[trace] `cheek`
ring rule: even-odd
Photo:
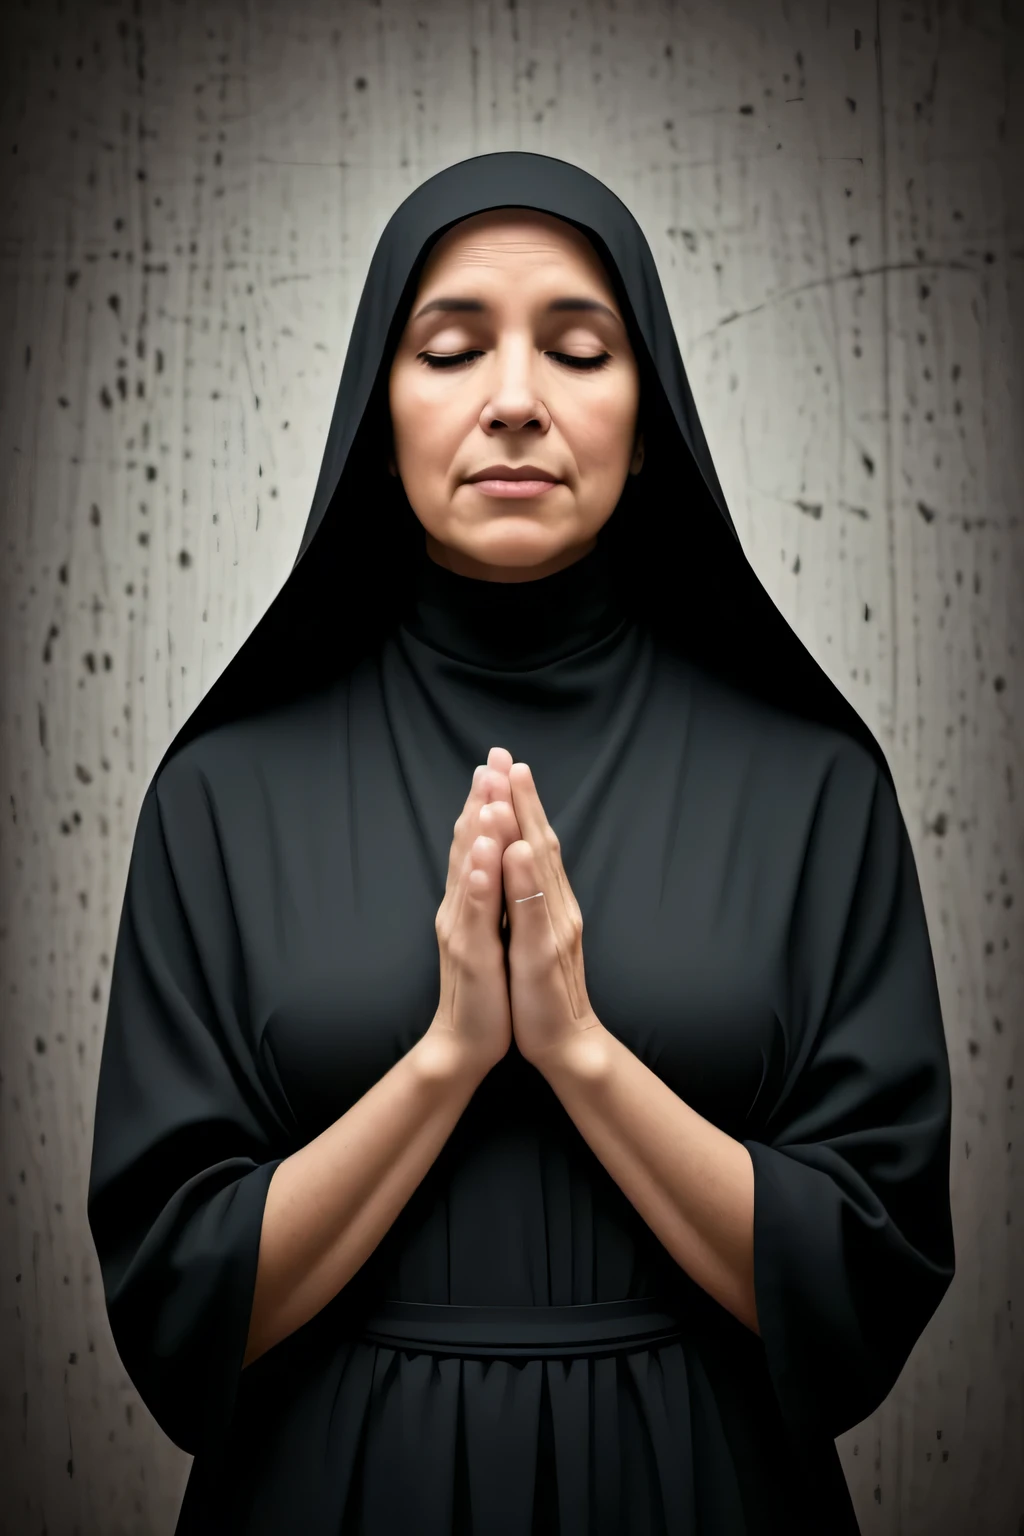
[[[454,398],[438,399],[417,381],[400,381],[391,388],[391,417],[396,445],[404,458],[417,461],[427,467],[443,472],[475,420],[462,403]]]
[[[635,410],[630,410],[619,397],[582,401],[579,407],[563,417],[565,436],[581,469],[618,468],[630,457],[633,445]]]

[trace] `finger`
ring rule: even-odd
[[[495,838],[502,852],[513,842],[520,839],[521,833],[511,802],[499,799],[488,803],[481,807],[478,818],[480,830],[487,835]]]
[[[532,965],[552,964],[557,958],[557,946],[534,850],[528,841],[520,838],[506,849],[502,857],[502,872],[512,938],[521,954]]]
[[[549,911],[554,919],[558,902],[573,919],[581,919],[581,914],[562,862],[557,836],[547,817],[529,764],[514,764],[509,776],[514,808],[524,837],[531,843],[537,853],[538,863],[548,886]]]
[[[508,802],[511,806],[512,794],[507,772],[504,768],[496,768],[488,763],[487,768],[487,802]]]
[[[522,835],[510,799],[498,799],[481,808],[480,819],[481,830],[494,837],[498,843],[500,855],[512,843],[520,839]],[[500,907],[500,927],[503,933],[508,932],[508,917],[505,893],[502,887]]]
[[[552,893],[541,884],[540,867],[530,843],[521,840],[509,846],[502,858],[503,883],[510,912],[510,964],[513,957],[516,970],[536,980],[542,980],[549,984],[559,977],[574,1018],[581,1017],[588,1004],[575,975],[572,953],[560,944],[549,897]]]
[[[500,871],[501,851],[493,838],[481,834],[474,841],[467,853],[460,888],[461,898],[455,922],[464,926],[474,937],[473,943],[479,953],[488,935],[493,939],[497,934],[497,919],[501,888]]]
[[[567,878],[562,869],[558,839],[546,815],[529,764],[516,762],[508,772],[514,808],[523,838],[531,844],[541,878],[539,883],[546,888],[546,898],[551,919],[557,925],[563,912],[572,910],[574,902]]]
[[[511,753],[507,749],[500,747],[492,747],[489,751],[487,759],[487,766],[500,772],[507,776],[514,760]]]
[[[480,807],[487,802],[492,786],[491,781],[494,776],[484,763],[475,768],[469,793],[453,829],[453,835],[450,847],[445,896],[450,898],[454,893],[462,873],[465,857],[474,838],[479,833],[478,816]]]
[[[530,767],[524,761],[511,764],[508,774],[513,804],[524,838],[531,842],[538,854],[542,853],[550,826],[542,805]]]

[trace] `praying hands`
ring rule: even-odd
[[[517,836],[504,849],[501,860],[508,941],[508,976],[513,1034],[522,1056],[536,1066],[573,1044],[580,1034],[598,1024],[585,985],[582,939],[583,919],[563,866],[558,839],[547,818],[530,769],[526,763],[514,763],[505,749],[493,748],[486,764],[508,781]]]
[[[544,1075],[586,1142],[673,1258],[698,1284],[756,1334],[758,1325],[753,1263],[754,1172],[748,1148],[697,1113],[600,1022],[591,1005],[585,983],[580,910],[563,867],[558,839],[546,816],[528,764],[513,762],[507,750],[492,748],[486,766],[508,781],[512,811],[499,801],[483,820],[495,819],[504,829],[500,859],[508,927],[508,980],[512,1033],[523,1056]]]

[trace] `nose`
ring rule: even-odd
[[[491,387],[482,412],[482,423],[489,428],[505,427],[511,430],[519,430],[532,424],[546,430],[551,422],[539,388],[543,360],[529,343],[500,346],[493,355],[486,376]]]

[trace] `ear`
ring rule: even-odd
[[[638,434],[630,469],[630,473],[635,475],[639,473],[643,466],[645,451],[643,436],[642,431]]]

